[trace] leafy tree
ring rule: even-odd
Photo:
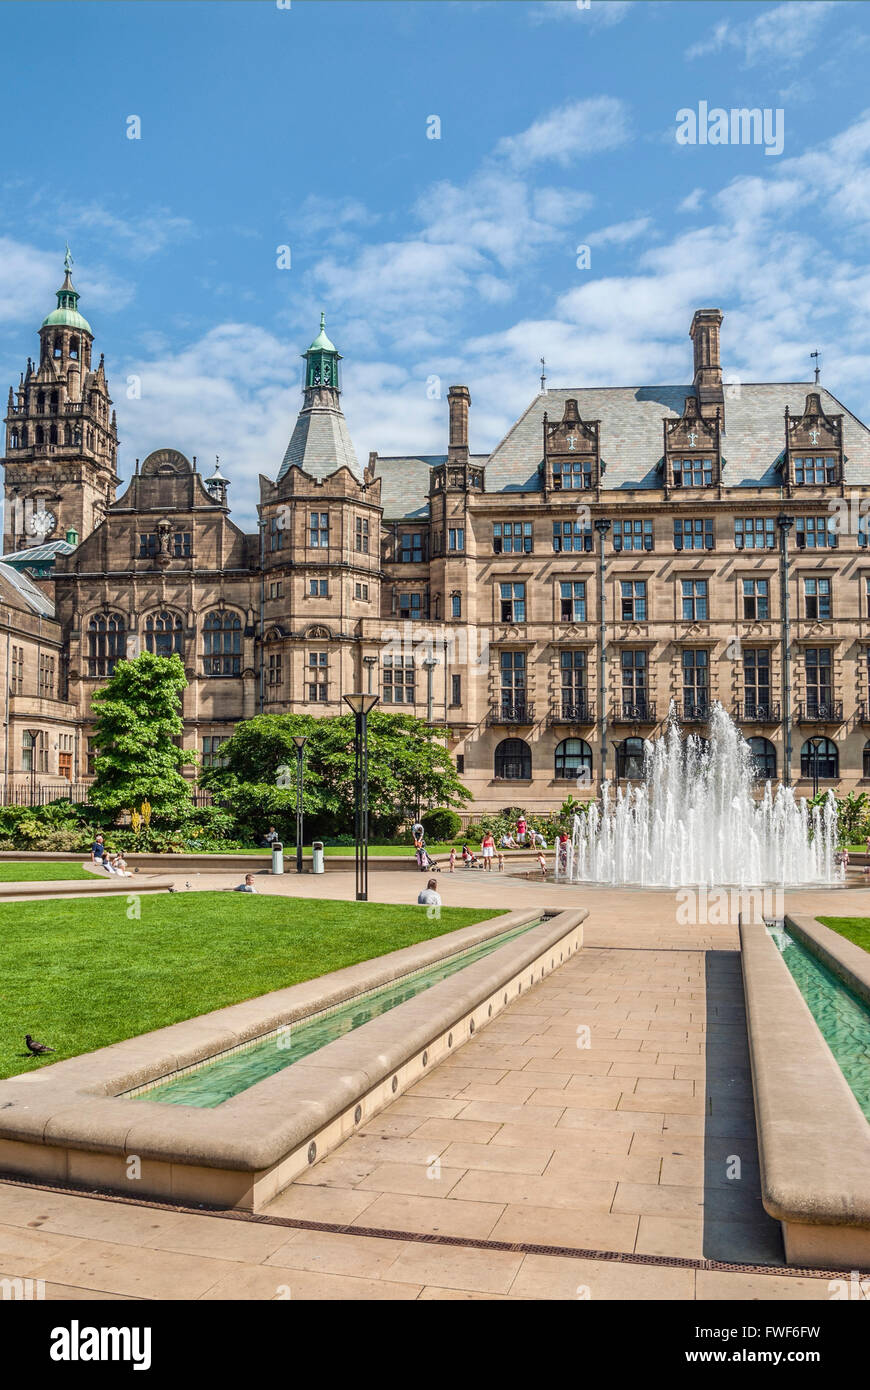
[[[295,837],[295,735],[306,734],[303,804],[308,830],[315,835],[350,830],[353,824],[354,761],[354,716],[350,714],[320,718],[303,715],[260,715],[237,725],[232,737],[220,747],[223,766],[204,770],[200,781],[236,818],[239,825],[259,837],[268,823],[274,823],[287,841]],[[375,823],[380,815],[395,819],[433,800],[443,806],[464,805],[470,795],[459,780],[449,754],[428,724],[410,715],[374,712],[368,718],[370,820]],[[278,785],[279,769],[289,769],[286,785]]]
[[[174,740],[182,734],[182,693],[187,683],[181,659],[176,653],[167,658],[144,652],[133,660],[119,662],[106,684],[93,694],[95,764],[95,780],[88,794],[91,804],[112,815],[150,803],[155,818],[168,821],[186,817],[191,809],[190,783],[179,769],[195,761],[194,756],[178,747]]]

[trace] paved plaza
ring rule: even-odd
[[[260,1217],[246,1220],[0,1182],[0,1276],[42,1279],[46,1298],[301,1299],[829,1299],[829,1276],[785,1273],[779,1227],[762,1209],[736,925],[680,925],[674,892],[592,889],[461,871],[439,877],[445,904],[468,906],[589,907],[584,948],[281,1194]],[[257,877],[261,890],[308,897],[353,898],[353,874],[332,872],[320,877]],[[870,889],[787,894],[789,912],[870,915]],[[369,897],[386,903],[414,901],[421,876],[372,868]],[[226,879],[203,875],[177,879],[179,889],[226,886]]]

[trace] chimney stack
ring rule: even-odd
[[[448,459],[452,462],[466,462],[468,458],[468,415],[471,401],[469,388],[460,384],[449,387],[448,394],[449,418],[449,438]]]
[[[720,355],[720,328],[724,314],[717,308],[696,310],[689,330],[694,350],[694,383],[702,416],[707,417],[715,416],[717,408],[724,411],[724,396]]]

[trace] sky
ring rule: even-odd
[[[320,310],[343,357],[342,401],[358,456],[444,452],[449,384],[469,385],[471,449],[488,453],[539,391],[542,355],[550,387],[690,383],[689,323],[698,306],[723,309],[722,362],[728,381],[811,381],[811,350],[821,351],[821,381],[846,407],[870,421],[870,3],[652,0],[213,0],[131,3],[0,3],[0,47],[6,56],[0,103],[5,158],[0,169],[0,390],[17,381],[61,282],[65,242],[73,248],[73,278],[106,366],[121,436],[120,473],[158,446],[177,447],[208,473],[219,454],[237,524],[253,527],[259,474],[275,479],[301,400],[301,354],[318,331]],[[757,143],[685,143],[686,118],[716,108],[768,111],[770,138]]]

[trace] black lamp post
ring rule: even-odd
[[[819,747],[826,741],[822,738],[817,736],[809,740],[812,753],[813,785],[813,795],[814,799],[818,795],[819,785]]]
[[[296,870],[299,875],[303,872],[303,808],[302,803],[303,781],[304,747],[307,741],[307,736],[298,735],[294,737],[297,759],[296,800]]]
[[[31,808],[35,803],[35,780],[38,742],[41,732],[39,729],[29,729],[27,731],[31,739],[31,798],[30,802]]]
[[[354,692],[343,697],[355,715],[355,769],[354,782],[355,804],[355,849],[356,901],[367,901],[368,891],[368,767],[367,716],[379,700],[379,695],[370,693]]]

